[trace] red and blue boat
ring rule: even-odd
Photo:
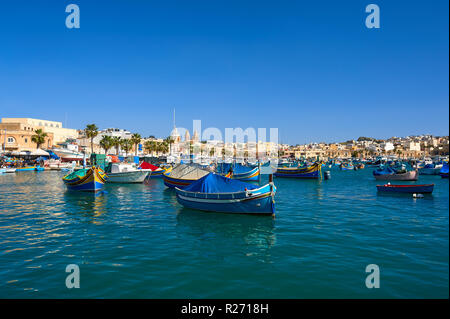
[[[415,193],[419,194],[432,193],[434,188],[434,184],[411,185],[393,185],[389,183],[388,184],[382,185],[377,185],[377,190],[380,192],[406,193]]]
[[[263,215],[274,215],[275,211],[274,198],[276,191],[275,185],[271,182],[261,187],[248,183],[228,178],[211,172],[183,189],[175,188],[178,202],[185,207],[197,210],[213,212],[242,214]]]

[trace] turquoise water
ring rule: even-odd
[[[449,181],[436,176],[420,176],[419,183],[436,183],[433,195],[414,200],[411,195],[379,196],[370,169],[355,171],[341,171],[332,169],[330,181],[275,179],[278,190],[276,198],[276,217],[233,215],[200,212],[183,209],[177,202],[174,192],[165,188],[161,180],[153,180],[147,185],[106,185],[107,194],[95,195],[65,191],[60,172],[26,172],[0,175],[0,298],[449,298]],[[77,264],[80,268],[80,289],[68,289],[65,285],[67,264]],[[380,268],[380,289],[368,289],[365,285],[367,264],[377,264]]]

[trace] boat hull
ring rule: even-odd
[[[389,185],[377,185],[377,190],[380,192],[384,192],[403,193],[432,193],[434,188],[434,184],[414,185],[393,185],[387,184]]]
[[[185,187],[196,181],[198,179],[182,179],[170,177],[168,174],[163,174],[164,185],[170,188],[177,188],[175,187],[181,188]]]
[[[269,184],[256,190],[233,193],[212,194],[208,193],[197,193],[184,191],[176,187],[177,199],[178,202],[185,207],[192,209],[210,212],[228,213],[237,214],[266,215],[274,215],[275,211],[275,207],[273,198],[275,193],[272,190],[271,186]]]
[[[107,174],[108,178],[108,182],[115,183],[142,183],[148,175],[151,172],[139,170],[135,170],[137,171],[133,171],[114,173],[109,173]]]
[[[392,174],[378,175],[374,175],[374,176],[376,180],[391,181],[415,181],[418,179],[418,175],[419,175],[418,171],[410,171],[405,173],[399,174]]]

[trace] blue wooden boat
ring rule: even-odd
[[[317,179],[321,177],[321,163],[313,163],[315,164],[309,166],[303,167],[281,168],[277,168],[276,172],[273,174],[277,177],[299,178],[308,179]]]
[[[63,177],[63,181],[69,190],[85,191],[94,192],[102,190],[107,179],[107,176],[103,170],[99,167],[94,166],[87,169],[83,169],[75,171]]]
[[[442,178],[449,178],[449,167],[448,163],[444,163],[443,166],[440,171],[439,174]]]
[[[274,198],[276,189],[272,182],[261,187],[255,185],[232,179],[214,173],[210,173],[184,188],[175,188],[178,202],[182,205],[188,208],[205,211],[227,213],[268,215],[275,215]]]
[[[377,190],[380,192],[385,192],[406,193],[420,193],[418,194],[427,193],[432,193],[434,188],[434,184],[412,185],[396,185],[387,184],[383,185],[377,185]]]
[[[163,178],[165,186],[172,188],[183,188],[189,185],[195,181],[203,177],[209,173],[209,171],[202,169],[192,165],[184,164],[179,164],[174,167],[171,171],[167,173],[163,173]]]
[[[36,166],[35,170],[38,171],[44,171],[45,169],[45,168],[40,166]]]
[[[233,179],[241,180],[242,181],[256,181],[258,180],[260,175],[260,171],[259,167],[247,167],[239,164],[231,165],[227,164],[225,165],[227,166],[222,168],[222,173],[227,173],[223,176]]]

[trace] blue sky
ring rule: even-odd
[[[282,143],[332,142],[365,136],[381,138],[425,133],[449,135],[449,34],[448,1],[212,1],[95,1],[73,0],[69,1],[3,1],[0,10],[0,117],[31,117],[62,121],[72,128],[84,128],[87,123],[96,123],[100,128],[115,127],[125,128],[143,135],[168,136],[172,127],[172,109],[176,108],[178,126],[192,128],[192,119],[201,119],[203,127],[216,127],[222,130],[227,127],[278,127]],[[371,3],[379,4],[381,14],[381,29],[366,29],[364,22],[366,17],[365,6]],[[81,14],[81,29],[67,29],[65,7],[71,3],[79,4]]]

